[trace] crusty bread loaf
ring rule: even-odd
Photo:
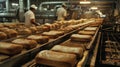
[[[93,38],[92,37],[91,35],[82,35],[78,34],[74,34],[70,37],[71,41],[89,41]]]
[[[92,22],[94,23],[90,23],[90,26],[95,27],[97,27],[102,23],[98,22]]]
[[[6,33],[8,38],[16,37],[18,34],[18,32],[12,29],[4,28],[0,30],[5,33],[5,35]]]
[[[50,31],[50,27],[47,26],[43,26],[42,29],[44,31]]]
[[[0,28],[3,28],[5,26],[2,24],[0,24]]]
[[[82,44],[81,42],[71,41],[70,39],[60,44],[61,45],[71,47],[79,47],[83,49],[84,51],[86,48],[86,44]]]
[[[87,27],[83,30],[88,31],[96,31],[97,29],[97,27]]]
[[[92,35],[92,37],[95,33],[95,31],[79,31],[78,34],[87,35]]]
[[[28,35],[32,34],[32,31],[30,29],[26,28],[24,29],[19,29],[17,30],[19,35]]]
[[[79,47],[72,47],[59,45],[54,46],[51,50],[61,52],[70,53],[78,55],[76,56],[80,58],[83,56],[83,48]]]
[[[62,31],[50,31],[48,32],[43,32],[42,35],[47,36],[52,39],[56,38],[64,34],[64,32]]]
[[[49,41],[49,37],[45,36],[37,35],[31,35],[26,38],[34,40],[41,44],[45,43]]]
[[[0,42],[0,53],[11,55],[17,54],[21,52],[23,47],[20,45],[9,43],[4,42]]]
[[[42,26],[49,28],[50,31],[52,24],[48,23],[46,23]]]
[[[67,33],[71,31],[74,30],[74,29],[70,27],[67,27],[59,29],[59,31],[65,31],[63,32]]]
[[[8,34],[8,38],[17,37],[18,33],[18,32],[12,29],[9,30],[4,33]]]
[[[37,28],[35,27],[31,27],[28,29],[30,29],[32,33],[36,33],[37,32]]]
[[[12,28],[15,28],[16,27],[16,23],[6,23],[5,22],[4,27]]]
[[[7,34],[3,33],[5,32],[0,32],[0,40],[4,40],[7,39]]]
[[[0,31],[3,31],[8,30],[10,29],[6,27],[2,27],[1,29],[0,27]]]
[[[16,39],[11,42],[17,44],[18,44],[23,46],[25,49],[29,49],[33,48],[37,46],[37,42],[35,40],[31,40],[20,38],[18,39]]]
[[[58,52],[47,50],[42,50],[44,51],[39,52],[35,58],[36,63],[38,64],[42,64],[51,66],[56,67],[74,67],[75,65],[76,59],[76,55],[72,54],[64,53]]]

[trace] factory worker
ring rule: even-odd
[[[37,26],[39,24],[35,22],[35,16],[34,11],[38,9],[37,8],[36,5],[32,4],[34,5],[31,5],[29,10],[25,13],[25,26],[29,27],[33,26]]]
[[[63,20],[64,20],[67,15],[66,4],[64,2],[61,7],[57,9],[56,16],[57,14],[57,20],[60,20],[58,21]]]

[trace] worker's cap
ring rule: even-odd
[[[30,7],[35,9],[36,10],[37,10],[37,6],[33,4],[33,5],[30,6]]]
[[[61,5],[66,7],[66,4],[65,3],[61,3],[63,4]]]

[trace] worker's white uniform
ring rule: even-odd
[[[33,19],[35,19],[35,17],[34,13],[30,10],[28,10],[25,14],[25,26],[29,27],[33,26],[33,25],[30,20]]]
[[[61,7],[57,9],[57,14],[56,12],[57,16],[57,20],[64,20],[67,15],[67,13],[66,9],[65,9],[62,7]]]

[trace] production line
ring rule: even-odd
[[[87,23],[88,22],[78,25],[77,26],[82,26],[80,28],[77,27],[78,29],[75,30],[75,29],[70,29],[70,30],[74,30],[74,31],[72,31],[70,33],[64,34],[64,36],[61,36],[61,38],[58,39],[65,38],[65,36],[68,36],[69,35],[70,36],[70,34],[75,32],[78,31],[80,29],[84,28],[84,27],[88,26],[88,25],[90,22]],[[40,48],[40,46],[36,47],[35,49],[34,47],[30,47],[33,48],[33,49],[27,51],[22,51],[22,53],[19,55],[18,53],[18,56],[23,55],[25,54],[26,55],[28,53],[28,54],[32,52],[32,50],[35,50],[36,49],[37,50],[37,48]],[[18,44],[22,44],[22,42],[19,41],[20,39],[19,38],[22,38],[22,37],[19,37],[18,39],[16,38],[16,39],[12,39],[7,41],[7,40],[3,42],[9,42],[12,41],[12,42],[15,42],[15,40],[16,40],[16,41]],[[53,44],[58,42],[56,42],[57,39],[54,40],[52,40],[46,44],[52,44],[53,43]],[[52,47],[52,46],[43,46],[43,47]],[[27,45],[27,44],[23,44],[23,45]],[[10,59],[12,59],[12,58],[8,59],[10,61]],[[25,43],[24,41],[23,43]],[[12,62],[13,60],[11,60]],[[51,36],[54,37],[54,36]],[[25,41],[25,40],[22,40]],[[58,40],[59,43],[59,40]],[[24,46],[23,47],[25,48]],[[14,56],[13,56],[14,59]],[[17,41],[17,40],[19,40]],[[33,52],[35,52],[33,51]],[[76,26],[75,27],[76,27]],[[68,31],[69,32],[69,31]],[[37,33],[38,34],[38,33]],[[28,37],[29,37],[29,36]],[[25,37],[24,38],[25,38]],[[44,45],[44,44],[43,44]],[[30,49],[30,48],[29,49]],[[23,53],[23,54],[22,54]],[[19,58],[20,59],[20,58]],[[9,63],[10,63],[10,62]]]

